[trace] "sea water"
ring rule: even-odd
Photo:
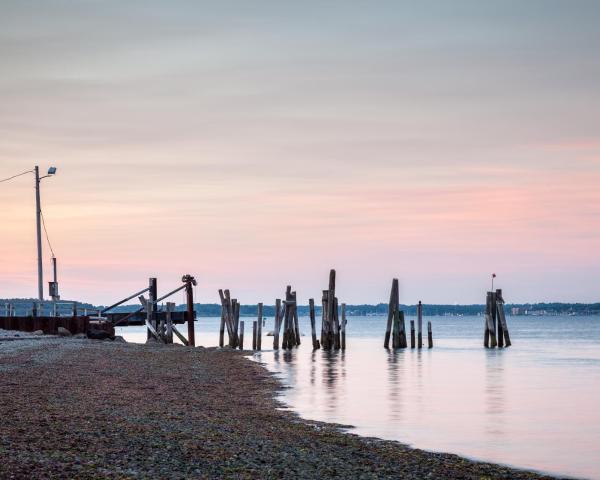
[[[305,418],[351,425],[354,433],[399,441],[421,449],[455,453],[472,458],[562,475],[600,479],[600,316],[514,316],[507,319],[513,346],[503,349],[484,349],[483,344],[483,317],[424,317],[433,324],[434,349],[427,349],[426,331],[423,349],[385,350],[383,346],[386,317],[348,317],[346,352],[312,351],[308,317],[300,317],[302,346],[291,351],[272,351],[273,338],[266,335],[273,325],[273,318],[267,319],[263,332],[263,351],[252,355],[253,359],[262,363],[289,387],[281,395],[282,401]],[[196,343],[213,347],[218,344],[219,318],[199,318],[196,325]],[[124,327],[117,331],[129,341],[145,341],[145,327]],[[246,318],[245,347],[251,348],[252,318]],[[406,324],[409,329],[411,317],[407,317]]]

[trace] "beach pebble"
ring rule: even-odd
[[[63,327],[58,327],[57,332],[59,336],[67,337],[68,336],[72,336],[71,332],[67,329]]]
[[[41,330],[37,330],[33,332],[32,331],[32,335],[34,335],[39,336],[44,334],[45,333]]]

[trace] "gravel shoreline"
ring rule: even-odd
[[[176,346],[141,345],[83,339],[46,337],[40,340],[0,341],[0,479],[63,478],[240,478],[344,478],[549,479],[553,477],[491,464],[471,461],[455,455],[422,451],[396,442],[362,437],[342,432],[334,425],[302,420],[294,413],[282,409],[274,394],[282,388],[275,378],[256,362],[247,361],[241,352]]]

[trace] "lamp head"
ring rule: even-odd
[[[57,167],[50,167],[48,170],[48,175],[53,175],[55,174],[57,169],[55,168]]]

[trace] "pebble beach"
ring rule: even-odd
[[[452,454],[426,452],[395,442],[362,437],[342,431],[341,426],[304,420],[283,407],[277,399],[281,384],[260,365],[245,358],[243,352],[155,344],[143,345],[79,338],[39,337],[0,331],[0,410],[2,421],[0,433],[0,478],[13,479],[51,478],[160,478],[173,479],[196,478],[345,478],[548,479],[553,477],[492,464],[472,461]]]

